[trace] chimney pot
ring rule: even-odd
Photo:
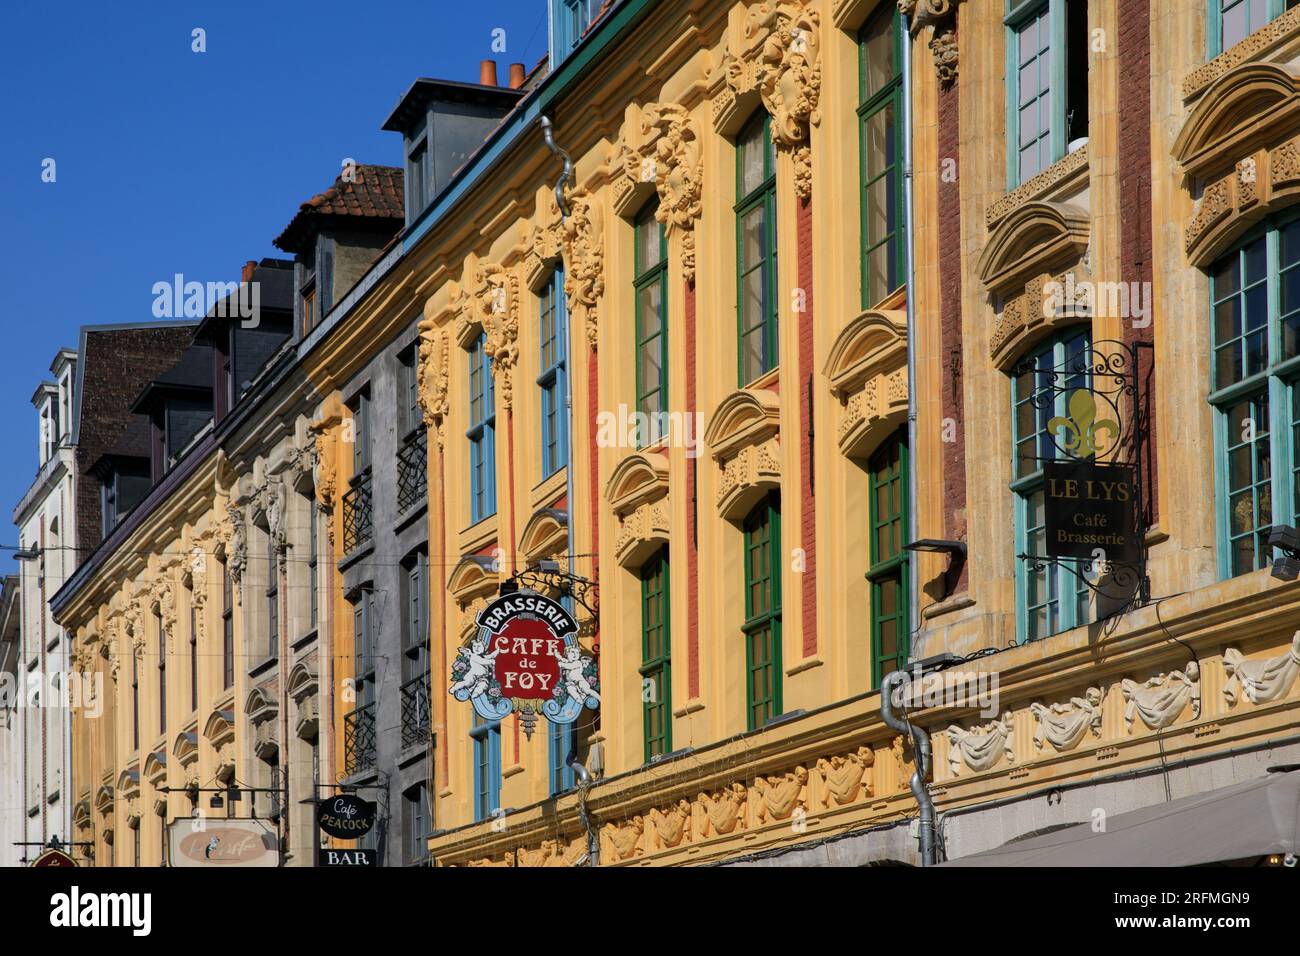
[[[252,281],[255,268],[256,268],[257,264],[256,260],[247,260],[242,270],[242,274],[241,278],[243,282],[248,282]]]
[[[509,85],[511,89],[518,89],[522,87],[525,81],[525,67],[523,63],[511,63],[509,67]]]
[[[497,86],[497,66],[495,60],[489,59],[483,59],[480,64],[480,84],[486,86]]]

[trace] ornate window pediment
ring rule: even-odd
[[[73,809],[73,820],[75,827],[79,830],[87,830],[92,826],[93,822],[90,800],[85,797],[76,803]]]
[[[615,544],[615,557],[621,567],[636,569],[668,542],[670,528],[667,499],[669,488],[669,462],[666,456],[655,452],[630,454],[616,466],[606,485],[605,496],[620,522]]]
[[[178,734],[173,744],[172,755],[176,757],[183,768],[197,761],[199,753],[197,732],[190,730]]]
[[[214,747],[219,748],[224,745],[233,743],[235,737],[234,714],[233,710],[222,709],[213,711],[209,716],[204,728],[203,735]]]
[[[1210,84],[1196,104],[1174,144],[1173,154],[1185,174],[1185,183],[1195,202],[1195,213],[1184,234],[1186,253],[1191,264],[1203,269],[1261,219],[1293,203],[1300,186],[1300,75],[1276,63],[1246,63],[1227,72]]]
[[[306,661],[301,661],[294,666],[289,676],[287,687],[289,696],[295,701],[297,709],[294,731],[299,738],[310,740],[318,734],[318,678]]]
[[[996,295],[1004,295],[1023,288],[1031,276],[1078,261],[1087,250],[1090,231],[1090,219],[1087,211],[1072,204],[1043,201],[1026,202],[1014,210],[993,229],[977,266],[979,276],[987,290]]]
[[[116,784],[117,791],[121,793],[124,798],[131,799],[139,795],[140,775],[138,768],[131,767],[124,770],[119,774]]]
[[[274,756],[279,750],[277,734],[278,701],[262,687],[255,687],[249,693],[245,706],[245,712],[248,716],[253,729],[253,750],[261,758],[265,760]]]
[[[95,810],[100,814],[104,816],[111,816],[114,806],[114,788],[109,784],[102,784],[95,793],[94,802]]]
[[[906,321],[904,312],[867,310],[856,317],[840,332],[832,346],[823,372],[829,379],[832,392],[845,408],[837,430],[837,443],[842,453],[849,457],[862,458],[870,454],[883,438],[893,433],[906,419],[908,404],[908,384],[906,362]]]
[[[739,522],[771,490],[779,489],[781,474],[779,436],[780,403],[778,393],[765,389],[741,389],[731,394],[720,403],[705,433],[705,442],[715,460],[722,467],[722,477],[718,488],[716,504],[720,517]]]
[[[461,609],[461,635],[468,635],[475,625],[476,616],[499,586],[500,576],[497,560],[488,555],[475,554],[464,556],[453,570],[448,580],[447,588]]]
[[[1091,280],[1086,261],[1090,232],[1089,212],[1075,204],[1035,200],[1021,203],[1004,216],[993,229],[978,265],[979,277],[999,309],[990,337],[990,356],[998,369],[1009,370],[1016,356],[1035,341],[1066,326],[1087,319],[1092,309]]]
[[[524,527],[520,539],[520,550],[529,565],[545,559],[557,559],[563,568],[567,568],[568,534],[568,513],[564,510],[549,507],[536,510],[530,517]]]
[[[165,780],[167,764],[167,753],[163,748],[147,754],[144,763],[144,773],[147,779],[155,786],[160,786]]]

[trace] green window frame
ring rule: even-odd
[[[502,776],[500,720],[488,721],[472,710],[472,726],[470,732],[473,749],[473,784],[475,821],[482,821],[496,814],[500,809],[500,793]]]
[[[1274,558],[1266,538],[1274,524],[1293,525],[1300,510],[1295,443],[1300,437],[1300,217],[1273,218],[1255,229],[1210,268],[1210,287],[1212,356],[1209,402],[1214,410],[1217,550],[1219,575],[1224,579],[1266,567]]]
[[[879,687],[886,674],[905,667],[910,651],[910,608],[909,553],[904,547],[907,541],[909,508],[908,483],[910,463],[905,430],[900,430],[884,442],[869,458],[870,567],[866,575],[870,585],[870,616],[873,687]]]
[[[1007,172],[1008,190],[1032,178],[1066,155],[1071,140],[1088,136],[1087,68],[1090,52],[1086,0],[1007,0],[1005,17],[1007,77]]]
[[[639,672],[642,678],[643,722],[646,762],[672,751],[670,584],[668,552],[666,546],[649,559],[640,570],[641,600],[642,663]]]
[[[661,426],[668,399],[667,331],[667,251],[665,226],[656,218],[660,202],[655,197],[641,212],[635,221],[634,258],[636,410],[645,416],[646,433],[638,426],[638,448],[655,443],[662,437]]]
[[[1013,454],[1011,490],[1014,495],[1016,555],[1044,556],[1046,552],[1043,460],[1065,457],[1057,448],[1047,424],[1051,418],[1066,415],[1069,391],[1089,386],[1090,330],[1081,325],[1038,346],[1011,381]],[[1020,642],[1035,640],[1070,629],[1089,620],[1089,589],[1082,579],[1063,563],[1050,563],[1038,568],[1032,559],[1017,558],[1016,580],[1017,638]]]
[[[861,298],[864,309],[877,304],[905,282],[906,246],[902,167],[902,155],[905,132],[903,128],[902,37],[900,14],[895,4],[886,4],[865,23],[858,36],[861,211]]]
[[[737,138],[736,201],[734,208],[737,227],[737,289],[738,375],[742,387],[776,367],[779,359],[775,155],[771,135],[771,116],[763,112],[749,121]]]
[[[772,492],[754,508],[744,522],[745,620],[743,627],[746,644],[746,701],[748,730],[757,729],[782,713],[781,561],[780,493]]]
[[[1207,57],[1212,58],[1249,36],[1296,5],[1300,0],[1207,0]]]

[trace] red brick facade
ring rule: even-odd
[[[799,363],[798,388],[800,415],[800,546],[803,550],[803,572],[801,576],[803,645],[802,651],[805,658],[816,655],[817,646],[816,563],[816,510],[812,503],[815,477],[812,442],[812,391],[809,386],[813,373],[814,345],[813,322],[813,250],[811,201],[805,200],[799,204],[797,216],[797,268],[798,286],[803,296],[796,303],[802,306],[802,312],[795,315],[799,324]]]
[[[943,525],[945,538],[964,541],[967,536],[964,405],[963,398],[961,235],[960,176],[944,178],[944,168],[960,169],[958,90],[955,85],[942,86],[938,92],[937,125],[938,154],[941,166],[938,187],[938,224],[940,303],[940,329],[943,432]],[[960,578],[954,585],[954,592],[959,593],[967,589],[967,570],[963,567]]]

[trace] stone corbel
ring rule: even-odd
[[[794,160],[796,194],[802,199],[810,198],[812,187],[810,128],[820,123],[819,105],[821,73],[820,50],[820,15],[811,0],[764,0],[747,8],[738,37],[735,31],[719,66],[712,108],[715,130],[724,135],[733,135],[741,130],[750,113],[760,103],[772,117],[772,137],[775,148],[789,153]]]
[[[419,351],[418,384],[420,400],[426,426],[433,433],[439,450],[445,446],[442,425],[448,412],[449,360],[449,346],[447,332],[427,324],[428,320],[421,323]]]
[[[564,289],[570,322],[583,325],[590,348],[595,349],[598,343],[599,303],[604,291],[603,255],[604,251],[603,216],[598,198],[585,187],[578,187],[565,192],[568,216],[562,217],[552,193],[547,192],[541,200],[527,243],[524,260],[526,282],[529,288],[538,289],[560,260],[565,265]]]
[[[947,85],[955,80],[958,70],[957,8],[962,0],[897,0],[898,8],[903,15],[909,18],[909,28],[911,36],[916,37],[922,29],[928,26],[932,28],[929,44],[940,83]]]

